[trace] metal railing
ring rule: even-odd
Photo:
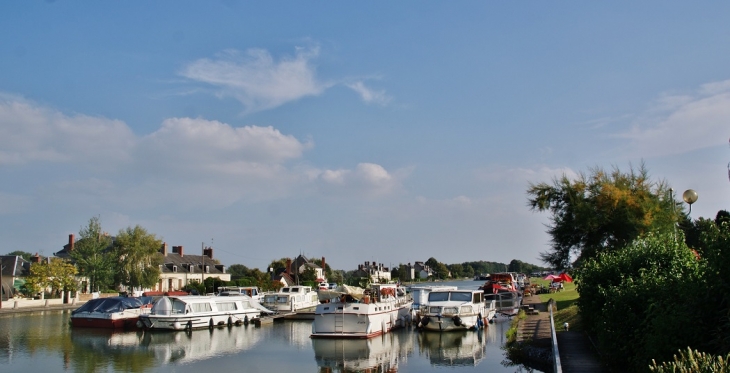
[[[553,311],[555,305],[555,301],[551,298],[548,302],[548,307],[550,315],[551,338],[553,363],[553,373],[562,373],[562,369],[561,365],[556,333]]]

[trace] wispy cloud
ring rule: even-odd
[[[322,170],[316,177],[320,190],[327,195],[334,195],[339,196],[346,195],[351,196],[355,195],[365,197],[377,197],[391,194],[400,189],[403,173],[396,175],[390,173],[380,165],[371,163],[359,163],[353,171],[348,169],[330,170]]]
[[[730,80],[703,84],[696,92],[685,94],[664,95],[656,100],[655,104],[647,112],[634,122],[633,127],[628,131],[618,134],[617,137],[629,140],[629,151],[635,157],[652,157],[679,154],[714,146],[724,145],[725,141],[730,135],[730,127],[727,122],[730,117]]]
[[[362,100],[367,103],[373,103],[381,105],[387,105],[391,101],[391,97],[386,94],[384,90],[376,91],[366,86],[362,81],[352,83],[348,83],[345,85],[354,91],[359,94]]]
[[[244,53],[234,50],[228,50],[211,59],[207,58],[197,60],[188,64],[181,69],[180,75],[192,80],[208,84],[218,88],[218,95],[233,97],[245,105],[247,113],[270,109],[307,96],[317,96],[332,84],[317,80],[315,68],[310,61],[319,55],[319,47],[311,48],[298,48],[294,56],[282,58],[277,61],[268,51],[261,49],[249,49]]]

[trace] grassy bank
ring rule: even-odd
[[[578,308],[576,304],[579,294],[576,289],[575,283],[564,283],[564,289],[558,292],[539,295],[541,302],[548,302],[551,298],[555,300],[557,311],[554,315],[555,321],[558,331],[562,330],[562,325],[567,322],[570,326],[570,330],[582,330],[582,324]],[[549,288],[550,281],[539,278],[531,278],[531,284],[539,284]]]

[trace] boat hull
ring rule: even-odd
[[[74,327],[101,328],[114,329],[132,329],[137,328],[137,322],[139,319],[139,314],[129,313],[125,313],[121,315],[115,314],[103,314],[95,313],[93,314],[76,314],[71,317],[71,325]]]
[[[242,312],[240,313],[229,313],[203,314],[191,316],[163,316],[145,315],[139,318],[139,326],[147,329],[168,330],[185,330],[209,328],[220,326],[226,326],[246,324],[259,317],[259,312]]]
[[[149,329],[176,330],[187,330],[245,324],[259,318],[262,312],[272,312],[247,296],[220,296],[216,297],[200,296],[189,296],[185,297],[164,297],[158,300],[152,308],[149,314],[141,315],[137,326]]]
[[[370,338],[387,333],[393,329],[407,325],[410,321],[410,309],[412,301],[403,301],[367,303],[340,303],[336,302],[324,304],[317,306],[312,327],[312,338]]]

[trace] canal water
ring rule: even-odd
[[[186,332],[135,331],[121,332],[69,327],[70,311],[41,311],[37,312],[0,315],[0,364],[2,372],[192,372],[200,373],[239,372],[316,372],[324,373],[349,372],[526,372],[527,368],[510,365],[502,348],[511,320],[502,316],[484,330],[446,333],[423,332],[413,328],[406,328],[367,340],[333,340],[311,339],[311,321],[280,321],[259,327],[253,325]],[[450,283],[476,289],[479,283]]]

